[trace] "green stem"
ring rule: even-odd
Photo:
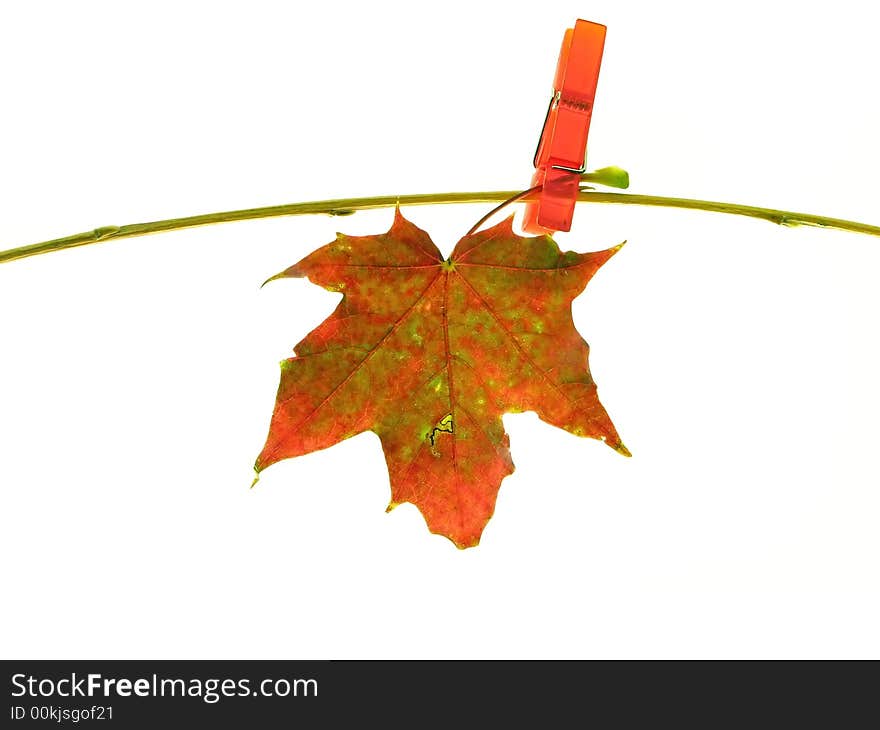
[[[522,191],[495,191],[370,197],[308,202],[231,211],[120,226],[108,226],[61,238],[0,251],[0,263],[80,246],[161,232],[235,221],[310,214],[347,215],[363,210],[400,206],[475,203],[499,203],[518,195]],[[757,218],[787,226],[807,225],[880,236],[880,226],[821,216],[737,204],[625,193],[582,190],[577,200],[583,203],[623,204],[688,209],[724,213]]]

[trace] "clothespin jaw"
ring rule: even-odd
[[[527,203],[522,228],[529,233],[550,234],[556,231],[569,231],[579,190],[580,177],[585,171],[586,146],[606,33],[606,26],[578,19],[574,27],[566,30],[557,66],[552,95],[534,158],[535,172],[532,179],[532,186],[542,186],[536,200]]]

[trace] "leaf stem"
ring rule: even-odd
[[[456,204],[500,203],[523,193],[515,191],[502,191],[449,193],[411,195],[396,195],[316,201],[230,211],[119,226],[107,226],[61,238],[0,251],[0,263],[86,245],[162,232],[229,222],[287,216],[318,214],[341,216],[364,210],[400,206]],[[815,226],[876,236],[880,236],[880,226],[829,217],[737,204],[680,198],[613,192],[602,192],[582,189],[577,200],[582,203],[638,205],[707,211],[751,217],[786,226]],[[528,200],[526,195],[517,199]]]

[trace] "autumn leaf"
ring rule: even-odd
[[[594,253],[561,252],[550,236],[520,237],[512,231],[512,218],[486,230],[462,238],[447,261],[426,233],[405,219],[397,209],[391,229],[383,235],[357,237],[342,235],[274,278],[307,277],[316,284],[345,295],[334,312],[294,348],[295,357],[285,360],[267,442],[254,467],[258,473],[275,462],[325,448],[369,429],[380,437],[391,481],[392,498],[388,509],[408,501],[421,511],[431,531],[446,536],[461,548],[475,546],[493,512],[501,481],[514,470],[501,415],[534,410],[542,420],[579,436],[599,438],[624,455],[629,455],[599,399],[588,366],[588,346],[573,326],[571,303],[597,271],[621,246]]]

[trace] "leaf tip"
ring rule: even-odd
[[[476,536],[467,541],[460,541],[456,539],[452,539],[453,544],[461,551],[471,548],[478,547],[480,542],[480,536]]]
[[[619,252],[624,246],[628,242],[625,240],[618,244],[607,249],[603,253],[606,257],[605,259],[606,261]]]
[[[394,216],[391,228],[389,229],[389,233],[394,230],[396,226],[402,225],[408,222],[406,218],[402,214],[398,200],[395,206],[394,211]]]
[[[284,278],[303,278],[305,275],[299,267],[298,263],[270,277],[262,283],[260,287],[262,289],[267,284],[272,281]]]
[[[626,446],[620,441],[615,444],[611,444],[612,448],[623,456],[632,458],[632,454]]]

